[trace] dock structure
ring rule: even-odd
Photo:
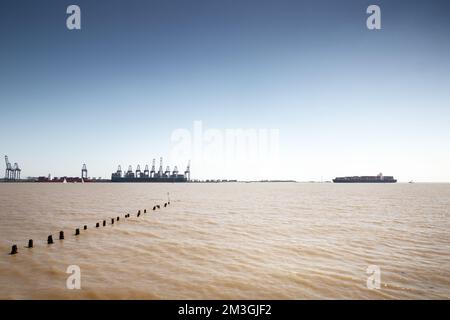
[[[133,171],[131,165],[128,166],[128,170],[125,172],[123,172],[119,164],[118,168],[116,172],[112,173],[111,178],[111,182],[190,182],[190,161],[188,164],[186,170],[184,174],[180,174],[176,165],[172,172],[169,166],[167,166],[165,172],[163,169],[163,159],[161,156],[160,161],[159,169],[156,173],[155,162],[157,161],[153,158],[151,170],[148,169],[148,165],[145,165],[145,169],[142,173],[140,165],[137,165],[136,171]]]

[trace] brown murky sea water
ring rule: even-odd
[[[450,299],[450,184],[341,185],[329,184],[269,183],[188,184],[2,184],[0,190],[0,299],[331,299],[410,299]],[[67,268],[70,264],[81,267],[81,290],[66,289]],[[378,265],[381,270],[381,289],[369,290],[366,285],[368,265]],[[169,191],[172,205],[155,212],[149,210],[156,204],[163,204],[166,200]],[[88,229],[75,238],[73,229],[88,224]],[[9,256],[11,244],[18,244],[20,254]],[[108,219],[108,226],[96,229],[94,223]],[[29,237],[35,240],[35,249],[25,249]],[[48,234],[54,234],[55,244],[46,245]],[[121,216],[119,223],[110,226],[110,218]],[[65,241],[57,240],[60,229],[65,231]],[[146,208],[148,212],[137,219],[137,210]],[[125,221],[124,213],[129,213],[133,216]]]

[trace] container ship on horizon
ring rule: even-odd
[[[381,173],[376,176],[355,176],[341,177],[337,177],[332,181],[335,183],[395,183],[398,181],[392,176],[385,176]]]

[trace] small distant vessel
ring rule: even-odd
[[[66,184],[67,182],[67,181],[65,177],[62,183]]]
[[[337,177],[332,181],[335,183],[395,183],[398,181],[392,176],[385,176],[381,173],[376,176],[355,176],[341,177]]]

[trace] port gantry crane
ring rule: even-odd
[[[20,180],[21,170],[17,162],[12,166],[11,163],[10,163],[7,155],[5,155],[6,170],[5,171],[5,181],[13,181]]]
[[[154,178],[156,170],[155,167],[155,161],[157,160],[153,159],[152,162],[152,167],[150,173],[150,177],[153,178]]]
[[[190,181],[190,161],[189,159],[188,164],[185,172],[185,176],[187,179],[187,181]]]
[[[160,164],[158,172],[158,177],[160,177],[160,179],[163,175],[163,159],[164,158],[160,157]]]
[[[5,171],[5,180],[8,181],[10,177],[12,168],[11,169],[11,164],[9,162],[8,157],[9,156],[5,155],[6,170]]]
[[[86,165],[87,164],[83,164],[81,172],[81,177],[83,180],[87,180],[88,178],[88,171]]]
[[[13,172],[13,179],[14,181],[19,180],[20,180],[21,170],[19,167],[18,163],[14,163]]]
[[[135,176],[135,177],[140,178],[141,176],[141,172],[140,165],[138,164],[136,169]]]
[[[128,170],[126,173],[126,176],[129,177],[134,177],[134,173],[133,172],[132,167],[133,166],[129,165]]]

